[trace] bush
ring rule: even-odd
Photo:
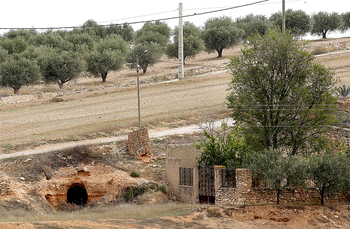
[[[143,195],[146,191],[147,193],[148,187],[146,186],[131,186],[129,190],[125,192],[124,193],[122,196],[124,198],[125,202],[130,202],[137,198],[137,197]]]
[[[140,177],[140,174],[134,171],[131,171],[130,174],[131,177]]]
[[[165,194],[167,194],[166,187],[164,185],[160,185],[159,187],[158,185],[155,191],[159,191]]]

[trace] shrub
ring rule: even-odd
[[[166,189],[167,188],[163,185],[160,185],[159,187],[158,185],[155,191],[159,191],[165,194],[167,194]]]
[[[125,192],[124,193],[122,196],[124,198],[125,202],[130,202],[132,201],[139,196],[143,195],[146,191],[147,193],[148,187],[146,186],[131,186],[129,190]]]
[[[131,171],[130,174],[131,177],[140,177],[140,174],[134,171]]]

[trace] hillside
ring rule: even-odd
[[[140,158],[125,152],[125,142],[121,142],[62,150],[40,155],[1,160],[0,165],[1,192],[7,195],[0,195],[0,227],[10,228],[101,228],[101,224],[105,228],[177,228],[181,227],[196,228],[341,228],[350,227],[349,214],[350,206],[305,206],[301,205],[265,206],[246,206],[242,208],[236,208],[199,205],[181,205],[167,188],[166,194],[161,191],[167,184],[164,178],[166,148],[168,144],[179,143],[193,143],[201,134],[188,134],[152,139],[152,155],[146,158]],[[81,77],[60,90],[57,85],[48,85],[40,84],[23,88],[18,95],[13,95],[10,89],[0,89],[0,153],[5,154],[52,144],[123,135],[137,128],[137,109],[136,72],[128,69],[108,74],[107,83],[101,84],[99,79]],[[174,80],[177,74],[177,60],[164,58],[144,75],[141,74],[141,104],[142,126],[147,127],[154,132],[206,121],[228,117],[229,113],[225,103],[230,76],[227,66],[230,56],[239,54],[240,46],[224,51],[224,58],[217,59],[215,54],[202,53],[194,59],[187,60],[185,68],[186,78],[178,81]],[[337,85],[350,85],[348,73],[350,66],[350,38],[322,41],[313,41],[309,43],[309,51],[326,50],[328,54],[316,56],[315,61],[323,64],[334,72],[339,81]],[[69,190],[77,186],[90,190],[88,207],[84,209],[64,202]],[[141,198],[136,198],[133,205],[124,205],[125,199],[122,195],[133,186],[147,186],[149,192]],[[136,172],[141,177],[131,176],[131,172]]]

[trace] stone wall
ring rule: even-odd
[[[218,171],[226,167],[220,166],[215,166],[215,194],[215,204],[222,205],[233,205],[260,204],[275,204],[277,199],[277,192],[269,188],[252,188],[252,178],[250,170],[246,169],[236,169],[236,188],[228,188],[220,186],[220,179],[222,182],[222,172]],[[280,203],[303,203],[320,204],[320,196],[318,190],[315,188],[311,187],[303,190],[299,190],[294,188],[287,188],[280,196]],[[346,193],[342,193],[337,196],[333,198],[325,197],[325,203],[349,203],[349,198]]]
[[[151,152],[151,148],[149,138],[148,130],[147,128],[143,128],[132,132],[128,135],[128,140],[126,148],[127,152],[132,155],[136,156],[140,156],[142,157],[150,155]]]

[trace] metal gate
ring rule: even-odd
[[[214,166],[206,166],[205,163],[201,163],[198,168],[199,170],[199,203],[202,204],[215,204],[215,195],[214,174]]]

